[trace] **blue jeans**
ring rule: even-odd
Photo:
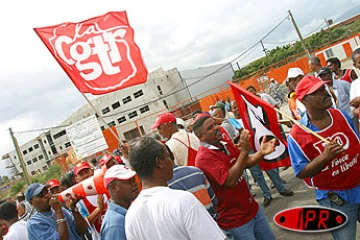
[[[253,176],[259,185],[260,188],[262,192],[264,198],[270,198],[271,196],[271,192],[265,180],[262,170],[261,170],[259,165],[258,164],[250,168],[250,170]],[[283,192],[287,189],[286,188],[280,177],[278,168],[274,168],[276,169],[267,170],[266,172],[269,177],[273,183],[278,192]]]
[[[247,184],[250,191],[251,192],[252,191],[252,187],[250,183],[249,182],[249,178],[247,172],[247,171],[248,170],[244,169],[243,174],[243,176]]]
[[[259,209],[255,217],[245,224],[239,227],[229,230],[224,230],[225,233],[230,240],[253,240],[257,239],[262,240],[262,239],[271,240],[275,239],[274,233],[273,232],[268,222],[265,214],[263,208],[259,206]]]
[[[317,200],[318,204],[322,206],[335,209],[340,211],[344,213],[348,217],[348,221],[345,226],[344,226],[339,229],[330,232],[335,240],[344,240],[342,239],[351,240],[355,240],[356,236],[356,232],[358,217],[359,219],[360,209],[360,203],[355,204],[351,204],[347,202],[345,202],[343,206],[338,206],[326,198],[326,199]]]

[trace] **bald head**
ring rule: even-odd
[[[309,67],[312,72],[319,72],[319,70],[320,70],[322,66],[321,67],[321,62],[319,58],[314,56],[310,58],[309,63]]]

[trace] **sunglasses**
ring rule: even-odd
[[[33,197],[40,198],[44,198],[45,195],[48,194],[48,190],[49,189],[45,188],[37,195],[33,196]]]

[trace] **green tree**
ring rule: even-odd
[[[305,52],[300,41],[298,41],[293,44],[288,44],[281,47],[277,46],[276,48],[272,49],[267,52],[267,57],[263,57],[254,61],[250,63],[246,66],[239,70],[236,70],[233,79],[237,79],[239,81],[246,79],[260,70],[266,68],[271,65],[276,64],[280,66],[288,63],[285,61],[288,57]],[[345,38],[355,33],[360,32],[360,19],[348,25],[339,27],[335,29],[323,30],[319,32],[315,33],[308,37],[304,40],[307,47],[310,51],[314,51],[319,49],[324,46],[340,40]],[[282,65],[280,61],[284,61]],[[289,60],[295,60],[294,58]]]

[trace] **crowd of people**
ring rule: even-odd
[[[276,139],[269,140],[263,137],[259,151],[251,148],[250,140],[251,132],[243,127],[242,115],[236,101],[219,101],[206,112],[199,110],[193,112],[188,123],[169,112],[160,114],[152,127],[155,133],[129,142],[122,140],[113,154],[107,153],[89,163],[84,161],[77,164],[59,180],[53,179],[46,184],[34,183],[27,187],[25,193],[19,193],[14,201],[7,199],[0,204],[0,233],[5,240],[46,239],[135,239],[270,239],[276,238],[265,214],[265,208],[271,204],[272,196],[259,162],[276,149]],[[305,75],[300,68],[289,68],[286,80],[290,113],[305,127],[286,123],[291,129],[287,141],[294,175],[315,188],[316,200],[320,205],[339,210],[347,215],[348,221],[345,226],[331,232],[334,239],[355,239],[360,213],[360,196],[359,129],[360,81],[352,69],[341,69],[341,63],[337,58],[327,59],[327,66],[321,66],[320,58],[312,57],[309,62],[310,74]],[[108,193],[82,197],[79,193],[68,195],[68,200],[60,202],[59,194],[74,185],[92,177],[99,168],[106,169],[103,182]],[[280,176],[279,169],[275,168],[265,172],[278,192],[286,198],[295,194]],[[258,92],[254,86],[249,86],[246,90],[277,108],[279,104],[268,94]],[[260,187],[264,199],[261,206],[254,198],[249,179],[249,174]],[[360,69],[360,49],[356,49],[352,55],[355,68]],[[276,82],[272,80],[271,91],[278,89]],[[314,136],[314,131],[323,139]]]

